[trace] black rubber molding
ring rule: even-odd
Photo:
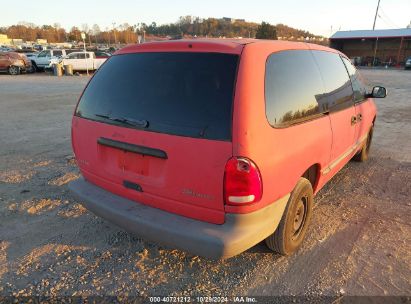
[[[162,150],[143,146],[136,145],[119,141],[114,140],[101,137],[97,140],[98,144],[115,148],[125,151],[139,154],[151,156],[164,159],[167,159],[168,157],[166,152]]]

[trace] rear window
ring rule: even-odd
[[[101,122],[169,134],[191,137],[218,140],[231,140],[232,110],[233,96],[238,60],[238,55],[214,53],[138,53],[112,56],[95,75],[82,96],[76,112],[77,116]],[[146,123],[137,126],[132,123],[137,121]]]

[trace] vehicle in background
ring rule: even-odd
[[[98,51],[94,51],[94,55],[95,53],[96,58],[106,58],[106,59],[110,57],[112,55],[108,52],[107,52],[96,50]]]
[[[26,57],[28,57],[30,60],[32,56],[33,57],[34,57],[38,55],[38,52],[35,52],[31,53],[25,53]]]
[[[17,75],[23,72],[31,72],[32,70],[32,66],[31,62],[24,54],[20,54],[15,52],[0,52],[0,71],[7,72],[11,75]]]
[[[34,44],[33,47],[35,50],[40,51],[45,50],[46,48],[46,47],[40,44]]]
[[[15,51],[11,48],[6,46],[0,46],[0,52],[8,52]]]
[[[50,50],[44,50],[39,53],[36,56],[32,56],[30,59],[32,63],[32,64],[37,71],[42,70],[44,70],[50,66],[50,60],[55,59],[57,59],[67,55],[66,50],[64,49],[54,49]]]
[[[30,72],[35,72],[36,70],[31,62],[31,58],[36,56],[40,53],[39,52],[33,49],[25,48],[21,49],[16,50],[16,52],[20,54],[24,54],[30,61],[30,64],[32,68]]]
[[[411,69],[411,57],[409,57],[405,62],[404,68],[405,70],[410,69]]]
[[[36,50],[32,48],[24,48],[20,49],[16,49],[15,52],[23,54],[36,54],[40,53]]]
[[[108,57],[97,58],[95,52],[83,52],[79,51],[77,52],[73,52],[66,56],[62,58],[58,59],[50,60],[50,68],[54,63],[59,63],[63,65],[71,65],[74,72],[75,71],[85,71],[87,70],[92,71],[96,70],[106,61]]]

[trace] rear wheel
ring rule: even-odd
[[[36,63],[34,62],[36,61],[32,61],[32,66],[35,72],[39,72],[40,71]]]
[[[373,126],[372,126],[362,147],[361,150],[354,155],[353,160],[361,162],[365,162],[368,158],[369,157],[369,153],[372,141],[373,131]]]
[[[8,70],[8,73],[11,75],[16,75],[20,74],[20,68],[17,66],[10,66]]]
[[[27,72],[30,73],[35,73],[36,71],[36,69],[34,65],[31,65],[29,69],[27,69]]]
[[[265,240],[266,244],[270,249],[283,255],[289,255],[297,250],[301,244],[306,233],[311,217],[313,202],[313,190],[310,182],[304,178],[301,177],[291,194],[285,210],[279,225],[274,233]]]

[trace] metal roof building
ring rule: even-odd
[[[341,51],[351,58],[355,59],[356,64],[363,65],[380,65],[401,66],[407,58],[411,56],[411,28],[406,28],[402,29],[367,30],[339,31],[330,37],[330,46]]]

